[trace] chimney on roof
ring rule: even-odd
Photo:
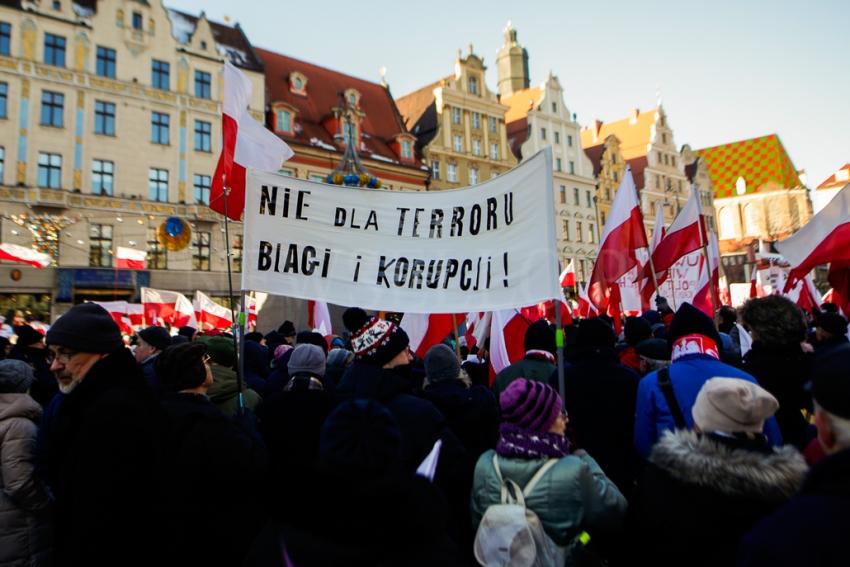
[[[594,142],[597,142],[603,123],[603,122],[597,119],[594,119],[593,126],[593,138]]]
[[[640,112],[638,108],[633,108],[630,114],[630,124],[635,124],[640,114]]]

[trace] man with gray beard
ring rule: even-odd
[[[39,442],[40,464],[55,507],[56,565],[153,565],[157,554],[157,542],[150,534],[157,491],[155,476],[158,456],[156,406],[132,354],[123,344],[118,326],[106,310],[92,302],[74,307],[56,321],[47,334],[48,360],[61,390],[45,411]]]

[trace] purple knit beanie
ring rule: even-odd
[[[503,421],[531,431],[548,432],[562,410],[562,400],[556,391],[545,383],[519,378],[511,382],[507,389],[500,394],[500,404]]]

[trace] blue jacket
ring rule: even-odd
[[[691,411],[699,391],[707,380],[716,377],[738,378],[757,383],[752,376],[743,371],[704,354],[690,354],[682,357],[670,366],[670,377],[675,395],[688,427],[693,429],[693,419]],[[638,385],[634,433],[634,442],[636,450],[644,457],[648,457],[653,446],[662,436],[666,430],[675,430],[673,417],[658,384],[657,370],[645,376]],[[765,433],[773,446],[782,445],[782,439],[776,420],[772,417],[765,423]]]

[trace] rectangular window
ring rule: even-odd
[[[168,202],[168,188],[169,174],[168,170],[156,168],[150,168],[149,173],[149,201]]]
[[[663,157],[661,151],[658,151],[657,154],[657,159],[659,164],[661,164],[663,160]]]
[[[474,138],[472,141],[472,149],[473,155],[478,156],[482,155],[481,154],[481,143],[480,139]]]
[[[552,109],[552,113],[557,113],[557,104],[554,102],[551,103]]]
[[[586,193],[586,206],[589,208],[593,207],[592,206],[592,198],[591,191],[587,190]]]
[[[0,184],[2,184],[4,179],[5,167],[5,148],[0,145]]]
[[[8,88],[8,84],[4,82],[0,82],[0,118],[8,118],[7,112]]]
[[[668,156],[667,154],[664,154],[663,159],[664,157],[664,163],[665,165],[669,165]]]
[[[153,88],[164,90],[170,90],[170,63],[157,60],[152,60],[152,83]]]
[[[143,18],[141,12],[132,12],[132,29],[141,31],[143,27]]]
[[[44,43],[44,63],[50,65],[61,67],[65,67],[65,58],[66,40],[64,37],[48,33],[46,33]]]
[[[474,185],[478,183],[478,170],[475,168],[470,168],[469,173],[469,183],[470,185]]]
[[[50,188],[61,188],[61,178],[62,156],[58,154],[40,152],[38,159],[38,177],[37,182],[39,187]]]
[[[569,164],[569,173],[571,174],[575,174],[575,163],[574,161],[570,161]]]
[[[457,182],[457,166],[454,164],[447,164],[447,180],[450,182]]]
[[[479,129],[481,125],[480,114],[477,112],[472,112],[472,127],[476,129]]]
[[[286,110],[276,110],[276,130],[280,132],[287,132],[287,133],[292,131],[291,116],[290,112]]]
[[[151,142],[155,144],[167,145],[169,144],[170,114],[156,112],[152,112],[152,124]]]
[[[489,117],[488,120],[488,127],[490,132],[492,133],[496,133],[497,129],[497,119],[494,117]]]
[[[211,247],[210,248],[211,236],[211,232],[196,231],[193,235],[192,251],[193,269],[203,271],[209,271],[210,267]]]
[[[451,117],[452,123],[457,125],[461,123],[461,112],[460,108],[456,107],[452,107],[451,110]]]
[[[150,227],[147,231],[147,267],[150,269],[167,269],[167,252],[163,244],[159,241],[156,228]]]
[[[578,188],[573,188],[573,203],[576,207],[580,205],[580,192]]]
[[[671,156],[671,166],[676,167],[676,160],[675,156]]]
[[[114,194],[113,190],[114,170],[114,162],[104,160],[92,159],[92,194],[111,196]]]
[[[565,205],[567,200],[566,195],[566,187],[564,186],[560,186],[560,192],[559,190],[560,199],[560,203]]]
[[[463,139],[461,135],[454,135],[453,138],[453,147],[454,151],[459,153],[463,151]]]
[[[573,137],[570,135],[568,135],[567,138],[567,145],[570,147],[574,146],[573,145]]]
[[[560,144],[560,132],[556,131],[554,133],[554,143],[556,144]]]
[[[10,56],[11,32],[11,24],[4,22],[0,22],[0,55]]]
[[[96,74],[103,77],[112,78],[116,78],[116,50],[100,46],[97,46],[96,53]]]
[[[583,229],[582,222],[577,220],[576,225],[576,241],[578,242],[582,242],[583,240]]]
[[[103,135],[115,136],[115,118],[116,108],[115,104],[103,101],[95,101],[95,133]]]
[[[90,252],[89,257],[89,265],[92,267],[111,267],[112,263],[113,226],[104,224],[90,224],[89,241]]]
[[[613,178],[615,182],[618,182],[618,174],[617,172],[613,172]]]
[[[660,189],[660,178],[659,176],[655,176],[655,187],[656,189]]]
[[[40,125],[55,127],[63,127],[63,118],[64,96],[63,94],[50,91],[42,91],[42,97]]]
[[[491,143],[490,146],[490,159],[493,160],[498,160],[499,158],[499,147],[498,143]]]
[[[587,240],[590,243],[594,243],[595,239],[594,225],[591,223],[588,227]]]
[[[611,188],[607,187],[605,189],[605,197],[607,201],[611,201],[611,194],[610,189]]]
[[[440,180],[440,162],[437,160],[433,160],[431,163],[431,168],[432,178],[436,180]]]
[[[540,131],[541,138],[542,140],[546,140],[547,139],[546,128],[541,128]]]
[[[203,121],[196,120],[194,128],[194,148],[196,151],[211,152],[211,123]]]
[[[207,72],[196,70],[195,73],[195,97],[206,99],[211,99],[211,75]]]
[[[662,143],[665,144],[667,143],[667,138],[666,133],[662,133]]]
[[[478,82],[477,77],[471,76],[468,80],[468,90],[470,94],[477,95],[478,93]]]
[[[563,223],[563,231],[564,239],[568,241],[570,240],[570,224],[569,220],[564,220]]]
[[[240,273],[242,269],[243,249],[243,234],[233,234],[232,252],[231,257],[233,270]]]
[[[562,171],[562,159],[560,158],[556,158],[555,169],[555,171],[560,172]]]
[[[412,158],[412,145],[410,140],[402,140],[401,145],[401,157],[407,159]]]
[[[211,177],[207,175],[193,174],[194,203],[198,204],[209,205],[211,181]]]

